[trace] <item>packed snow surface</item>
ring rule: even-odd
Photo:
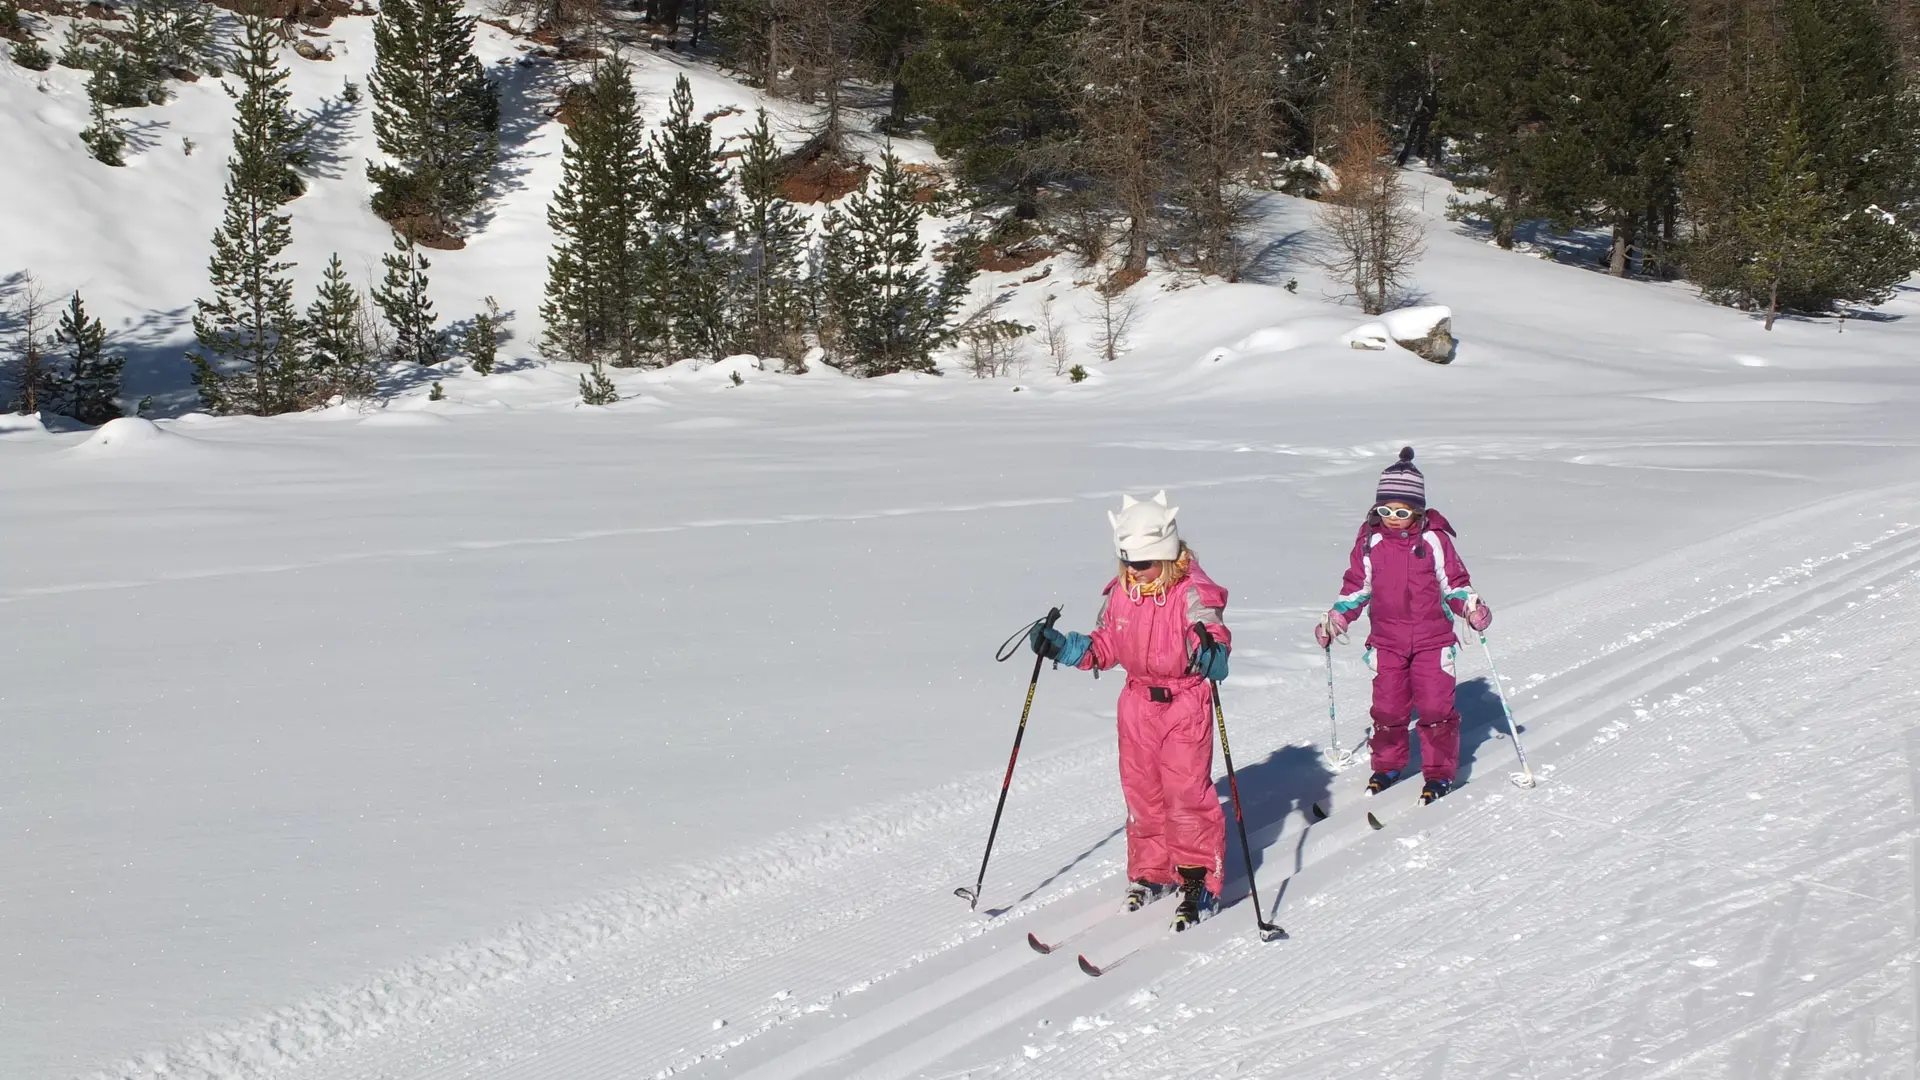
[[[1036,347],[1018,378],[785,376],[747,357],[617,374],[621,403],[578,407],[576,369],[534,363],[525,320],[494,377],[450,368],[389,402],[269,420],[207,417],[166,398],[155,415],[87,431],[23,420],[0,425],[0,610],[9,644],[0,667],[0,1077],[203,1080],[662,1077],[1853,1077],[1907,1075],[1915,1059],[1915,776],[1920,748],[1919,293],[1846,325],[1784,320],[1773,333],[1687,293],[1498,251],[1444,221],[1437,193],[1419,288],[1452,311],[1460,352],[1450,367],[1343,343],[1365,321],[1312,266],[1310,207],[1270,199],[1254,281],[1230,286],[1149,278],[1129,351],[1108,365],[1090,351],[1096,299],[1068,263],[983,280],[1024,321],[1053,292],[1092,379],[1071,384]],[[1044,670],[979,911],[951,894],[974,880],[1030,665],[992,662],[993,646],[1056,602],[1084,630],[1113,565],[1104,509],[1166,487],[1207,570],[1228,588],[1237,648],[1223,696],[1263,901],[1290,939],[1258,943],[1235,840],[1224,912],[1174,939],[1157,911],[1115,918],[1124,857],[1111,713],[1117,680]],[[1484,654],[1462,651],[1465,784],[1424,810],[1412,784],[1363,800],[1364,767],[1333,771],[1322,752],[1363,732],[1367,675],[1354,646],[1334,650],[1335,727],[1309,625],[1330,601],[1379,470],[1410,443],[1496,617],[1490,640],[1540,785],[1522,791]],[[78,122],[70,86],[41,93],[5,67],[0,138],[47,199],[91,199],[84,214],[0,207],[11,258],[90,296],[136,344],[136,375],[165,395],[216,208],[218,130],[162,184],[158,148],[112,175],[60,158]],[[526,315],[537,305],[553,127],[527,123],[527,182],[468,249],[437,260],[448,308],[491,294]],[[378,255],[359,195],[318,191],[294,204],[304,270],[345,241]],[[81,242],[41,220],[109,233],[134,226],[127,259],[79,265]],[[154,119],[199,124],[225,97],[194,86]],[[344,21],[336,54],[365,50],[365,21]],[[702,103],[750,93],[700,72]],[[1088,928],[1053,956],[1025,944]],[[657,90],[678,65],[642,57]],[[1119,965],[1090,980],[1076,952]]]

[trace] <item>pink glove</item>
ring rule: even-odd
[[[1344,634],[1350,624],[1348,617],[1336,610],[1330,610],[1317,625],[1314,632],[1316,641],[1322,649],[1329,649],[1335,638]]]
[[[1492,620],[1491,609],[1483,602],[1478,602],[1476,597],[1475,603],[1468,608],[1466,619],[1467,623],[1475,632],[1484,633],[1488,628]]]

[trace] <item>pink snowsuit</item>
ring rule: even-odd
[[[1419,709],[1423,776],[1431,780],[1454,780],[1459,758],[1459,716],[1455,706],[1455,616],[1463,617],[1472,582],[1454,544],[1452,527],[1437,511],[1427,510],[1418,533],[1385,525],[1370,516],[1356,540],[1335,608],[1353,622],[1364,608],[1372,613],[1366,659],[1374,674],[1372,710],[1372,768],[1376,771],[1403,771],[1410,758],[1409,727],[1413,709]]]
[[[1222,893],[1225,843],[1224,818],[1211,775],[1213,748],[1211,683],[1188,670],[1198,642],[1193,623],[1208,624],[1217,643],[1230,646],[1230,634],[1222,620],[1228,593],[1190,560],[1187,574],[1162,596],[1130,596],[1117,578],[1106,586],[1106,604],[1090,636],[1092,643],[1078,666],[1091,671],[1123,666],[1128,676],[1118,703],[1119,767],[1128,814],[1128,879],[1178,885],[1177,865],[1207,867],[1206,887],[1216,898]]]

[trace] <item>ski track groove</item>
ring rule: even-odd
[[[1712,1039],[1704,1044],[1689,1039],[1683,1050],[1672,1051],[1680,1055],[1657,1075],[1676,1075],[1684,1069],[1686,1075],[1704,1075],[1691,1067],[1717,1052],[1728,1043],[1802,1013],[1898,969],[1911,960],[1913,950],[1910,946],[1888,963],[1882,956],[1836,983],[1778,1006],[1771,1002],[1755,1002],[1738,1021],[1720,1023]],[[1667,931],[1651,942],[1637,939],[1633,955],[1602,955],[1602,966],[1610,969],[1602,978],[1584,980],[1587,985],[1607,984],[1626,988],[1627,1000],[1632,1003],[1659,986],[1658,971],[1672,966],[1665,954],[1694,936],[1702,919],[1696,916],[1670,923]],[[1616,1053],[1607,1055],[1620,1064],[1611,1072],[1595,1074],[1571,1060],[1555,1060],[1560,1041],[1551,1041],[1543,1047],[1534,1046],[1535,1054],[1501,1060],[1462,1061],[1463,1076],[1531,1075],[1646,1075],[1647,1060],[1630,1060],[1626,1055]],[[1266,1075],[1305,1076],[1360,1075],[1382,1075],[1381,1069],[1391,1067],[1392,1062],[1370,1061],[1349,1042],[1328,1047],[1325,1051],[1285,1062],[1268,1062]],[[1706,903],[1717,910],[1712,922],[1725,922],[1741,911],[1758,907],[1743,895],[1737,899],[1723,896]],[[1284,974],[1269,977],[1269,982],[1278,982],[1291,997],[1320,1001],[1319,988],[1311,984],[1304,986]],[[1742,893],[1774,892],[1783,898],[1805,895],[1803,884],[1787,882],[1759,882]],[[1800,695],[1802,689],[1795,680],[1782,677],[1776,690],[1760,697],[1769,707]],[[1138,1065],[1137,1069],[1122,1069],[1104,1074],[1113,1076],[1156,1075],[1154,1068],[1166,1069],[1172,1061],[1147,1057],[1130,1062]],[[1211,1072],[1236,1062],[1230,1057],[1188,1062],[1184,1071],[1190,1075],[1227,1075],[1231,1072]],[[1257,1041],[1258,1045],[1295,1040],[1302,1033],[1299,1027],[1289,1024],[1286,1028],[1273,1030]],[[1341,883],[1362,896],[1394,893],[1390,888],[1375,888],[1372,879]],[[1045,1059],[1063,1074],[1071,1075],[1089,1062],[1070,1057]],[[1421,1014],[1423,1002],[1416,1000],[1396,1003],[1390,1010],[1400,1016]],[[1781,953],[1790,943],[1783,928],[1776,936],[1781,943],[1771,958],[1786,966],[1794,959]],[[1189,1031],[1180,1046],[1187,1049],[1206,1046],[1211,1040]],[[1537,1005],[1528,1010],[1537,1023],[1544,1024],[1553,1019],[1549,1008]],[[1352,987],[1341,987],[1339,975],[1323,981],[1326,990],[1337,996],[1344,990],[1350,996]],[[1348,913],[1357,925],[1367,925],[1372,910]],[[1554,972],[1562,983],[1583,972],[1566,970],[1564,964]],[[1246,988],[1246,992],[1257,998],[1274,990],[1257,984]],[[1588,770],[1571,763],[1564,768],[1570,779]],[[1701,709],[1696,703],[1683,701],[1674,707],[1678,710]],[[1378,913],[1388,920],[1409,916],[1389,910]],[[1640,1046],[1632,1058],[1642,1058],[1655,1048]],[[1886,903],[1876,904],[1875,917],[1884,920]],[[1617,843],[1622,837],[1616,829],[1602,834]],[[1483,815],[1473,823],[1483,831],[1490,823]],[[1896,839],[1905,830],[1892,830],[1882,841]],[[1601,1002],[1588,1005],[1610,1011],[1612,1002]],[[1658,1025],[1634,1024],[1628,1030],[1645,1030]],[[1734,1071],[1714,1074],[1745,1077],[1752,1074]],[[1734,972],[1715,975],[1720,982],[1732,979]],[[1576,1046],[1584,1032],[1577,1031],[1569,1036]],[[1537,1057],[1545,1066],[1529,1065],[1527,1057]],[[1378,865],[1366,877],[1383,877]],[[1727,682],[1735,673],[1728,672],[1716,677]],[[1845,935],[1857,940],[1871,937],[1865,934]],[[1163,997],[1173,977],[1162,982]],[[1456,825],[1465,828],[1465,821],[1449,822],[1449,829]],[[1910,932],[1911,926],[1902,910],[1902,922]],[[1634,925],[1631,914],[1621,925]],[[1792,726],[1790,722],[1777,725],[1783,731]],[[1483,1000],[1486,995],[1472,994],[1472,1000]],[[1449,935],[1442,930],[1437,936],[1444,941]],[[1375,906],[1390,909],[1396,905],[1386,903]],[[1604,759],[1597,759],[1592,765],[1604,766]],[[1613,859],[1595,860],[1611,866]],[[1599,1027],[1608,1026],[1603,1014]],[[1805,1075],[1791,1071],[1781,1075]],[[1816,835],[1825,826],[1816,825]],[[1833,1075],[1861,1075],[1849,1072]]]
[[[955,925],[945,884],[928,897],[927,883],[969,878],[986,806],[998,794],[972,778],[889,808],[861,817],[865,831],[838,823],[812,831],[812,855],[780,854],[766,874],[770,846],[695,872],[713,893],[660,891],[682,901],[645,917],[587,907],[556,916],[566,948],[539,941],[473,946],[503,960],[462,982],[420,977],[447,964],[443,957],[395,971],[375,993],[415,999],[398,1011],[352,991],[131,1062],[103,1076],[374,1078],[667,1076],[708,1070],[765,1035],[788,1042],[742,1064],[773,1076],[908,1076],[959,1056],[994,1062],[988,1039],[1045,1004],[1105,1004],[1211,966],[1303,947],[1250,943],[1244,903],[1180,937],[1178,950],[1150,949],[1122,971],[1095,982],[1026,949],[1023,934],[1097,901],[1125,846],[1112,832],[1111,748],[1088,743],[1029,764],[1015,797],[1069,816],[1047,836],[1020,830],[1002,837],[985,903],[1006,903],[1007,883],[1055,874],[1064,851],[1094,849],[1048,891],[989,921]],[[1540,791],[1523,797],[1503,787],[1490,762],[1512,752],[1494,739],[1479,749],[1484,778],[1418,821],[1372,837],[1355,812],[1361,800],[1335,798],[1331,818],[1301,833],[1291,815],[1262,831],[1262,865],[1299,865],[1278,920],[1296,934],[1326,924],[1314,903],[1329,893],[1360,893],[1390,921],[1405,838],[1428,851],[1437,838],[1496,831],[1528,813],[1528,798],[1547,816],[1618,739],[1677,728],[1642,721],[1650,713],[1699,711],[1702,687],[1767,662],[1766,653],[1736,649],[1727,632],[1749,643],[1865,591],[1877,595],[1920,561],[1920,531],[1902,523],[1834,550],[1832,521],[1885,503],[1886,491],[1839,497],[1754,527],[1813,551],[1781,565],[1786,548],[1753,542],[1740,562],[1705,544],[1572,590],[1502,645],[1510,671],[1548,669],[1515,691],[1517,720],[1545,774]],[[925,989],[906,1025],[925,1032],[902,1046],[889,1028],[859,1042],[875,1056],[831,1057],[832,1073],[814,1070],[809,1047],[899,1000],[863,994],[890,980]],[[1325,724],[1308,676],[1291,676],[1270,687],[1269,703],[1236,712],[1236,741],[1275,744],[1274,734],[1311,736]],[[870,862],[883,862],[894,877],[860,893],[867,904],[796,918],[781,892]],[[1340,972],[1305,973],[1286,963],[1277,990],[1298,1001],[1341,1001]],[[691,932],[703,920],[736,926],[759,911],[766,937],[729,938],[727,951]],[[1641,949],[1636,958],[1603,957],[1593,977],[1618,981],[1655,960]],[[1046,1055],[1048,1068],[1114,1066],[1087,1038],[1080,1054]],[[1644,695],[1688,683],[1621,722],[1620,688]],[[1646,847],[1629,829],[1560,814],[1558,820]],[[840,956],[842,968],[821,974],[820,944],[866,942]],[[1339,941],[1365,922],[1342,909],[1325,936]],[[1794,881],[1781,887],[1867,895],[1823,882]],[[1762,902],[1730,907],[1724,894],[1713,917],[1724,921]],[[1648,594],[1679,613],[1638,611]],[[1907,843],[1910,879],[1920,872],[1916,838]],[[1811,522],[1828,523],[1815,541],[1794,533]],[[1905,823],[1884,829],[1888,843],[1914,833]],[[999,959],[989,938],[1030,958]],[[1448,1059],[1486,1061],[1466,1043]],[[1836,619],[1883,601],[1852,600]],[[1040,971],[1022,993],[1002,985]],[[699,1032],[705,1018],[728,1020],[720,1031]],[[1772,1022],[1756,1016],[1726,1038]],[[1295,859],[1274,845],[1297,837]],[[1907,911],[1905,931],[1914,933],[1920,912]]]

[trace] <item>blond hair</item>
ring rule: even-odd
[[[1130,568],[1124,559],[1119,560],[1118,575],[1123,588],[1129,595],[1156,595],[1170,589],[1184,578],[1193,559],[1193,550],[1182,541],[1180,553],[1173,559],[1154,560],[1154,564],[1159,570],[1152,582],[1141,582],[1137,580],[1135,571]]]

